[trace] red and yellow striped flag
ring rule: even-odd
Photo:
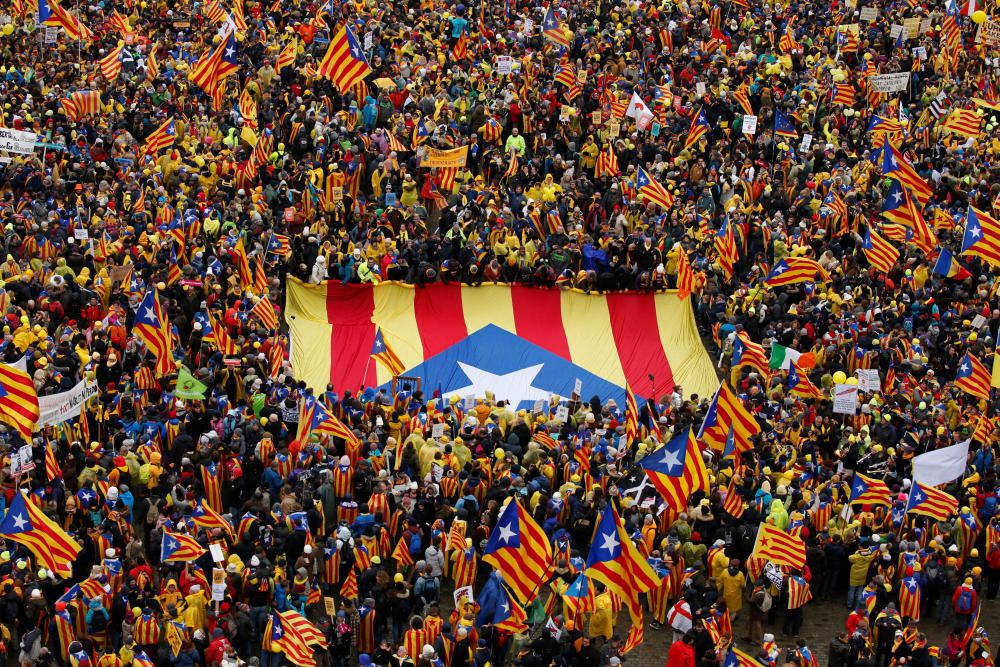
[[[795,568],[800,569],[805,565],[805,546],[800,538],[786,533],[771,524],[763,523],[759,527],[752,555],[768,560],[780,565],[788,565]]]
[[[25,441],[29,443],[40,413],[38,399],[31,377],[24,371],[6,364],[0,364],[0,420],[14,427]]]

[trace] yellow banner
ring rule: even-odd
[[[459,148],[448,150],[442,150],[429,148],[422,159],[420,166],[426,168],[449,168],[454,167],[458,168],[466,166],[468,151],[468,146],[464,146]]]

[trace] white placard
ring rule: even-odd
[[[464,586],[456,589],[453,593],[453,602],[457,608],[462,597],[467,597],[469,602],[474,602],[474,594],[472,586]]]
[[[512,72],[514,59],[511,56],[501,55],[496,57],[495,62],[495,67],[498,75],[510,75]]]
[[[98,392],[97,382],[82,381],[73,388],[65,392],[38,397],[40,415],[37,424],[39,428],[49,425],[57,425],[69,420],[80,416],[81,407],[86,400]]]
[[[910,72],[900,72],[873,76],[869,78],[869,84],[872,90],[882,93],[890,93],[903,91],[907,89],[910,78]]]
[[[804,133],[801,140],[800,145],[800,151],[807,151],[810,149],[813,139],[813,135],[810,133]]]
[[[700,98],[706,94],[706,84],[700,81],[696,83],[696,93]]]
[[[0,128],[0,151],[5,151],[18,154],[31,154],[34,150],[36,143],[36,134],[32,132],[27,132],[4,128]]]
[[[89,240],[89,231],[85,228],[75,228],[74,231],[74,237],[76,240],[85,241]]]
[[[226,584],[212,584],[211,589],[211,600],[220,602],[225,599],[226,589]]]
[[[46,45],[57,43],[59,31],[59,26],[46,26],[45,29],[44,40]]]
[[[872,22],[876,20],[878,15],[878,8],[874,7],[862,7],[860,11],[860,20],[863,21]]]
[[[476,403],[475,395],[471,394],[464,397],[464,410],[471,410],[475,407]]]
[[[530,18],[525,18],[523,25],[523,33],[526,35],[531,35],[533,31],[534,25],[534,21]]]
[[[919,29],[920,34],[926,34],[931,31],[932,25],[932,19],[926,18],[920,22]]]
[[[987,319],[981,314],[977,314],[972,321],[971,325],[974,330],[980,330],[985,327],[987,323]]]
[[[213,561],[217,563],[223,563],[226,559],[224,553],[220,544],[216,543],[210,543],[209,548]]]
[[[367,31],[364,35],[364,49],[366,52],[371,50],[373,45],[373,34],[371,31]]]
[[[574,383],[574,387],[573,392],[578,397],[582,397],[582,379],[577,378]]]
[[[839,414],[855,414],[858,406],[858,385],[840,384],[835,384],[833,395],[833,412]]]
[[[928,57],[926,47],[920,46],[912,49],[913,58],[921,60],[926,60]]]
[[[432,427],[432,438],[436,440],[444,436],[445,423],[435,423]]]
[[[32,449],[31,445],[22,445],[17,451],[18,467],[14,469],[14,462],[15,456],[12,452],[11,459],[11,464],[12,472],[16,475],[24,474],[35,469],[35,465],[32,454]]]
[[[556,411],[555,416],[555,420],[562,422],[567,422],[569,418],[569,411],[568,406],[560,405]]]
[[[755,134],[757,128],[758,118],[756,115],[744,115],[742,122],[742,131],[744,134],[751,135]]]
[[[533,413],[540,414],[545,412],[545,408],[546,402],[544,399],[539,399],[535,401],[533,408]]]
[[[858,379],[858,386],[861,391],[868,392],[876,392],[881,390],[881,382],[878,369],[859,369],[855,372]]]
[[[896,37],[904,30],[904,26],[897,24],[892,24],[890,28],[890,34],[891,38],[895,40]]]

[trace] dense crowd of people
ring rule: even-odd
[[[449,667],[657,664],[679,667],[817,666],[819,654],[833,667],[983,667],[994,664],[985,619],[1000,587],[1000,520],[997,515],[995,394],[970,391],[964,368],[969,355],[988,367],[1000,333],[997,151],[1000,147],[992,22],[976,3],[725,2],[452,3],[448,2],[70,2],[12,0],[0,8],[0,139],[0,214],[4,229],[2,361],[26,372],[38,397],[57,397],[86,381],[95,387],[78,411],[24,436],[4,411],[2,508],[29,503],[82,548],[65,571],[52,571],[29,542],[0,523],[0,648],[5,664],[214,667],[296,664]],[[365,387],[306,387],[294,377],[281,315],[286,276],[309,282],[505,283],[593,292],[682,290],[725,383],[752,420],[746,446],[706,442],[702,425],[721,418],[711,396],[645,396],[634,416],[606,396],[564,398],[568,421],[483,396],[473,407],[409,387],[392,397]],[[517,502],[544,532],[554,558],[520,619],[504,618],[510,585],[483,557],[507,502]],[[660,584],[642,594],[644,640],[623,612],[623,593],[589,572],[596,524],[612,507]],[[698,435],[710,482],[679,505],[662,496],[637,461],[689,430]],[[957,504],[938,518],[914,511],[913,457],[971,440],[966,472],[941,487]],[[371,71],[345,91],[323,72],[345,25]],[[804,564],[764,564],[756,553],[762,523],[803,540]],[[808,646],[802,626],[815,605],[848,611],[828,645]],[[865,385],[854,414],[834,414],[832,387],[857,382],[856,369],[878,370],[878,389]],[[149,345],[147,308],[154,294],[166,322],[162,355]],[[800,258],[822,270],[777,286],[772,278]],[[905,73],[904,89],[879,93],[876,76]],[[317,404],[347,431],[312,429]],[[8,131],[35,133],[28,151],[10,144]],[[853,503],[859,478],[886,485]],[[208,91],[199,73],[210,56],[219,78]],[[758,343],[771,355],[765,368],[744,353]],[[288,633],[309,636],[301,655],[283,637]],[[977,246],[974,225],[997,244]]]

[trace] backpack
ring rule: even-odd
[[[143,486],[149,485],[148,484],[150,476],[150,471],[151,465],[148,463],[143,463],[139,469],[139,483]]]
[[[437,601],[439,589],[437,578],[424,579],[419,595],[422,599],[429,603]]]
[[[90,624],[93,633],[101,632],[107,628],[108,620],[106,613],[94,613],[91,619]]]
[[[963,587],[955,603],[955,609],[957,613],[966,614],[972,612],[972,593],[971,589]]]

